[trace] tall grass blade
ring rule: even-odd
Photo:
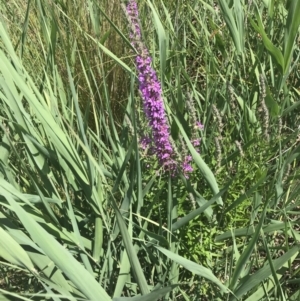
[[[300,2],[297,0],[291,0],[289,4],[290,5],[286,22],[285,26],[284,43],[283,51],[284,55],[284,73],[285,77],[289,72],[290,67],[293,54],[293,50],[296,36],[298,32],[300,24]]]
[[[28,255],[24,250],[6,231],[0,227],[0,257],[1,257],[7,261],[15,265],[20,266],[29,270],[34,271],[34,266],[30,259]]]
[[[164,288],[154,290],[148,294],[143,296],[127,297],[121,297],[113,298],[113,301],[156,301],[164,296],[177,286],[178,285],[171,285],[173,286],[162,287]]]
[[[125,223],[121,214],[114,200],[112,200],[112,204],[115,211],[118,224],[123,240],[123,241],[127,254],[135,279],[137,282],[140,288],[142,295],[145,295],[149,293],[149,289],[142,269],[138,258],[135,250],[132,244],[132,242]]]
[[[235,46],[237,53],[239,54],[243,53],[244,49],[244,30],[243,11],[241,5],[241,1],[239,0],[234,0],[233,8],[230,9],[228,5],[226,0],[218,0],[224,18],[229,30],[230,34]]]
[[[230,283],[229,288],[234,291],[235,288],[238,283],[238,280],[249,259],[258,240],[262,226],[264,221],[267,208],[266,204],[263,213],[261,214],[259,222],[256,228],[253,236],[245,249],[239,258],[236,264],[236,266],[233,274],[230,280]]]
[[[70,252],[61,245],[34,220],[26,212],[16,201],[14,201],[7,189],[8,185],[1,181],[0,192],[6,199],[32,238],[41,248],[45,253],[73,283],[77,289],[81,291],[85,296],[91,300],[98,300],[111,301],[111,299],[91,274],[72,256]],[[9,190],[11,191],[11,186]],[[20,197],[22,199],[21,194]]]
[[[192,211],[186,215],[182,217],[172,225],[172,230],[173,232],[179,229],[190,222],[192,220],[198,216],[202,213],[208,208],[212,205],[227,191],[231,183],[230,181],[229,185],[228,183],[224,189],[223,189],[216,195],[210,200],[205,203],[200,207]]]
[[[257,10],[256,15],[256,19],[258,23],[258,25],[250,18],[249,17],[252,27],[261,35],[263,43],[265,47],[272,57],[273,57],[280,68],[279,70],[280,70],[282,74],[284,71],[284,64],[285,66],[284,58],[281,52],[272,42],[268,37],[264,29],[258,9]]]
[[[158,14],[153,4],[148,0],[148,4],[150,7],[152,11],[154,23],[157,32],[159,43],[159,47],[160,67],[160,72],[162,87],[164,86],[164,81],[166,65],[168,51],[168,47],[166,34],[163,26],[161,22]]]
[[[272,273],[271,268],[269,264],[266,264],[266,265],[256,272],[254,274],[245,276],[240,282],[237,288],[234,292],[235,296],[239,299],[240,298],[254,288],[260,283],[269,277]],[[296,245],[279,258],[273,260],[273,267],[276,272],[279,269],[286,263],[296,254],[298,253],[300,249],[300,245]],[[236,299],[234,296],[230,297],[229,301],[235,301]]]
[[[209,280],[218,285],[220,289],[224,292],[229,292],[228,288],[222,284],[220,280],[219,280],[215,277],[210,269],[204,267],[197,264],[196,263],[182,257],[168,250],[158,246],[156,246],[156,248],[170,259],[176,262],[181,265],[185,268],[193,273],[205,278]]]
[[[209,185],[213,193],[217,195],[219,192],[219,188],[215,177],[211,170],[204,161],[201,156],[195,149],[191,143],[184,130],[180,122],[176,116],[173,116],[182,135],[193,158],[201,173]],[[218,205],[223,205],[223,202],[221,197],[219,197],[217,201]]]

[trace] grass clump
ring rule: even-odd
[[[298,43],[300,18],[296,12],[300,9],[298,2],[218,1],[195,2],[147,1],[139,2],[135,12],[123,13],[128,2],[106,1],[91,1],[9,1],[1,4],[2,20],[0,24],[0,116],[1,120],[0,175],[0,299],[7,300],[239,300],[299,300],[299,294],[299,229],[298,224],[299,202],[299,50]]]

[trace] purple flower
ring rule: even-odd
[[[201,122],[197,121],[196,123],[196,127],[200,129],[201,130],[205,129],[204,128],[204,126]]]
[[[190,163],[192,161],[192,157],[189,155],[187,156],[186,156],[184,161],[182,165],[182,169],[185,177],[188,179],[189,177],[189,175],[187,175],[193,171],[193,169]]]
[[[200,138],[196,138],[196,139],[191,140],[192,145],[195,147],[195,146],[199,146],[201,141],[201,139]]]
[[[170,142],[169,127],[165,113],[162,95],[162,91],[160,82],[157,77],[155,70],[151,67],[152,60],[146,47],[142,41],[141,36],[141,32],[139,24],[139,19],[137,5],[136,1],[130,0],[126,8],[128,20],[131,25],[131,31],[130,36],[132,45],[134,46],[138,53],[135,60],[138,73],[139,87],[143,101],[144,111],[152,131],[154,146],[154,150],[161,164],[169,170],[174,170],[176,166],[174,159],[173,161],[174,152]]]
[[[145,150],[151,145],[151,138],[150,138],[147,136],[143,136],[140,140],[140,144],[142,149]]]

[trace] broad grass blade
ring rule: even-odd
[[[29,270],[34,271],[34,266],[28,255],[24,250],[6,231],[0,227],[0,257],[15,265],[20,266]]]
[[[93,253],[93,257],[96,262],[100,262],[99,261],[101,254],[103,242],[103,230],[102,219],[98,216],[96,216],[95,219],[95,225],[94,236]]]
[[[248,292],[254,288],[261,282],[265,280],[267,278],[272,274],[271,268],[269,264],[266,264],[265,266],[255,273],[249,276],[244,277],[240,282],[238,287],[237,288],[234,293],[237,298],[239,299]],[[297,245],[292,248],[278,259],[273,260],[273,267],[275,271],[276,271],[291,259],[294,255],[298,253],[300,249],[300,245]],[[233,296],[230,297],[229,301],[233,301],[238,300]]]
[[[163,87],[164,83],[164,79],[166,66],[167,54],[168,47],[166,34],[163,26],[161,22],[158,14],[152,3],[148,0],[148,4],[150,7],[152,11],[154,23],[158,36],[159,43],[160,65],[160,71],[162,87]]]
[[[117,282],[115,286],[114,295],[114,297],[119,297],[122,293],[124,286],[126,283],[130,278],[130,262],[128,258],[127,252],[124,249],[124,251],[121,258],[120,265],[121,268],[120,269],[118,278]],[[115,298],[112,299],[115,300]]]
[[[11,221],[7,218],[0,212],[0,218],[3,225],[7,230],[7,231],[11,236],[17,243],[25,246],[29,246],[27,253],[34,265],[41,270],[43,270],[43,274],[48,278],[51,279],[51,283],[59,285],[59,289],[55,289],[58,291],[65,291],[64,294],[66,294],[70,291],[73,291],[70,285],[64,277],[61,271],[55,267],[53,263],[33,241],[21,230],[15,229],[15,225],[11,223]],[[72,295],[69,293],[70,297]]]
[[[172,230],[173,232],[179,229],[201,214],[202,213],[219,199],[228,189],[230,184],[229,184],[216,195],[210,200],[205,203],[200,207],[192,211],[188,214],[184,216],[177,221],[172,225]]]
[[[218,285],[223,292],[229,292],[228,288],[224,285],[215,277],[210,269],[204,267],[199,265],[196,263],[191,261],[168,250],[158,246],[156,246],[156,248],[170,259],[176,262],[181,265],[185,268],[193,273],[205,278],[209,280]]]
[[[234,291],[235,288],[238,282],[239,277],[240,277],[243,272],[243,270],[248,262],[248,261],[257,242],[265,217],[267,206],[265,206],[264,210],[262,213],[260,218],[259,223],[256,228],[254,234],[252,238],[239,258],[236,264],[236,266],[233,274],[230,280],[230,283],[229,288]]]
[[[216,242],[222,241],[232,237],[232,231],[235,237],[250,236],[254,234],[254,229],[249,227],[248,228],[244,228],[231,230],[225,232],[215,238]],[[273,223],[275,224],[270,224],[262,227],[262,231],[265,233],[270,233],[281,230],[286,228],[286,223]]]
[[[234,3],[233,8],[230,9],[228,5],[226,0],[219,0],[220,7],[225,20],[226,24],[227,25],[232,39],[236,48],[237,53],[239,54],[243,53],[244,49],[244,24],[243,11],[241,5],[241,0],[234,0]]]
[[[126,225],[114,199],[112,199],[112,204],[115,211],[118,224],[123,240],[123,241],[130,263],[132,269],[136,280],[140,288],[142,295],[145,295],[149,293],[149,289],[144,274],[137,256],[133,246],[132,243],[131,238],[128,232]]]
[[[268,262],[273,276],[273,280],[275,283],[277,291],[279,291],[280,299],[284,301],[286,301],[286,299],[283,292],[281,284],[279,280],[280,277],[281,279],[281,276],[277,275],[276,271],[273,264],[272,256],[270,252],[270,249],[267,243],[265,238],[263,236],[265,250],[266,250]]]
[[[121,297],[113,298],[113,301],[157,301],[158,299],[163,297],[178,285],[174,285],[170,286],[164,287],[160,289],[154,290],[150,293],[146,295],[142,296],[128,297]]]
[[[5,291],[0,288],[0,300],[3,301],[21,300],[28,301],[32,301],[32,299],[27,298],[23,296],[20,296],[19,294],[7,291]],[[8,297],[9,296],[11,297]]]
[[[71,253],[55,240],[54,237],[47,233],[36,221],[32,219],[22,207],[11,197],[10,193],[1,186],[0,188],[0,192],[6,199],[32,238],[41,248],[45,253],[63,272],[73,283],[78,290],[80,290],[88,299],[96,301],[100,299],[106,301],[111,301],[111,299],[95,279],[71,254]]]
[[[285,74],[286,76],[289,71],[290,66],[293,53],[293,49],[296,36],[299,28],[300,22],[300,1],[296,0],[291,0],[285,27],[284,44],[284,76]]]
[[[281,52],[272,42],[268,37],[263,27],[263,26],[258,10],[256,13],[256,17],[258,24],[258,25],[250,18],[249,17],[252,26],[261,36],[265,47],[270,54],[275,60],[280,68],[280,70],[283,74],[284,66],[284,58]]]
[[[182,126],[180,122],[176,116],[173,116],[177,124],[191,154],[195,162],[199,169],[200,169],[201,173],[209,185],[211,189],[214,194],[218,194],[219,192],[219,188],[216,180],[211,170],[204,161],[201,156],[195,149],[191,143]],[[220,196],[216,202],[220,205],[223,205],[223,202]]]

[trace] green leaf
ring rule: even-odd
[[[158,14],[153,4],[148,0],[148,4],[150,7],[153,15],[154,25],[156,29],[158,37],[159,43],[160,71],[162,87],[164,86],[164,80],[166,65],[168,48],[167,39],[165,31]]]
[[[32,271],[33,273],[35,269],[28,255],[24,250],[6,231],[0,227],[0,256],[9,262],[15,265],[17,265]]]
[[[230,9],[226,1],[227,0],[219,0],[220,7],[225,20],[226,24],[227,25],[232,39],[236,48],[236,50],[238,54],[243,53],[244,49],[244,40],[245,36],[244,29],[244,15],[240,0],[234,0],[234,7]]]
[[[91,300],[98,300],[111,301],[111,299],[95,279],[71,254],[71,253],[55,240],[53,236],[48,233],[15,201],[13,199],[8,191],[4,187],[5,183],[0,180],[1,184],[0,188],[0,192],[6,199],[30,235],[34,242],[36,242],[45,253],[57,266],[73,283],[77,289],[81,291],[85,296]],[[22,199],[21,194],[20,197]]]
[[[278,117],[280,108],[274,99],[268,88],[267,90],[267,94],[265,100],[266,105],[269,111],[271,116],[274,117]]]
[[[173,285],[171,286],[164,287],[160,289],[154,290],[148,294],[147,295],[131,297],[121,297],[113,298],[113,301],[157,301],[158,299],[163,297],[178,285]]]
[[[229,293],[229,289],[218,280],[213,274],[211,270],[200,265],[174,253],[168,250],[158,246],[155,246],[156,248],[170,259],[178,263],[191,272],[207,279],[218,285],[223,292],[225,292]]]
[[[173,232],[179,229],[201,214],[202,213],[219,199],[228,189],[232,181],[230,181],[230,183],[226,185],[227,186],[223,189],[216,195],[210,200],[205,203],[200,207],[192,211],[186,215],[182,217],[174,223],[173,222],[172,229]]]
[[[266,179],[267,174],[267,170],[263,170],[256,184],[251,187],[248,191],[239,197],[231,204],[225,209],[225,212],[229,212],[240,204],[250,196],[248,195],[251,195]]]
[[[143,295],[149,294],[149,290],[145,276],[142,269],[135,250],[133,246],[132,241],[127,229],[126,225],[114,199],[112,197],[112,204],[115,211],[118,224],[122,237],[123,241],[133,273]]]
[[[184,130],[181,124],[176,116],[173,116],[177,124],[190,152],[193,158],[201,173],[211,188],[211,189],[214,194],[218,194],[219,192],[219,188],[216,180],[211,170],[204,161],[201,156],[195,149],[191,143]],[[217,201],[218,205],[223,205],[223,202],[220,196]]]
[[[96,262],[99,262],[101,254],[103,242],[103,231],[102,220],[100,217],[96,216],[95,221],[94,239],[93,250],[93,257]]]
[[[289,71],[293,54],[293,51],[295,39],[298,32],[298,30],[300,23],[300,1],[296,0],[291,0],[287,18],[285,26],[284,45],[284,75],[286,75]]]
[[[252,26],[261,36],[265,47],[270,54],[275,60],[279,66],[280,68],[280,70],[283,74],[284,66],[284,58],[280,50],[275,46],[274,45],[268,37],[265,31],[259,14],[258,10],[258,8],[256,12],[256,16],[258,23],[258,25],[249,17],[250,22]]]
[[[254,288],[260,283],[270,276],[272,273],[271,268],[269,264],[266,264],[265,266],[256,272],[254,274],[245,276],[240,282],[237,288],[234,292],[234,295],[237,297],[231,296],[229,300],[230,301],[234,301],[238,300],[236,298],[240,299],[241,297]],[[297,253],[298,253],[300,249],[300,245],[296,245],[279,258],[274,260],[273,261],[273,267],[276,272],[279,269],[286,263]]]
[[[267,206],[265,206],[264,210],[261,215],[260,218],[259,223],[256,228],[253,236],[243,252],[240,256],[236,264],[235,269],[231,278],[229,288],[233,290],[234,290],[237,284],[238,284],[238,280],[249,259],[256,244],[263,224],[265,217]]]
[[[220,235],[216,236],[215,241],[218,242],[232,237],[232,231],[235,237],[237,237],[250,236],[254,234],[255,230],[253,227],[245,227],[245,228],[230,230],[225,232]],[[270,233],[284,229],[286,229],[287,225],[283,222],[278,222],[280,223],[273,223],[266,225],[262,227],[262,230],[265,234]]]

